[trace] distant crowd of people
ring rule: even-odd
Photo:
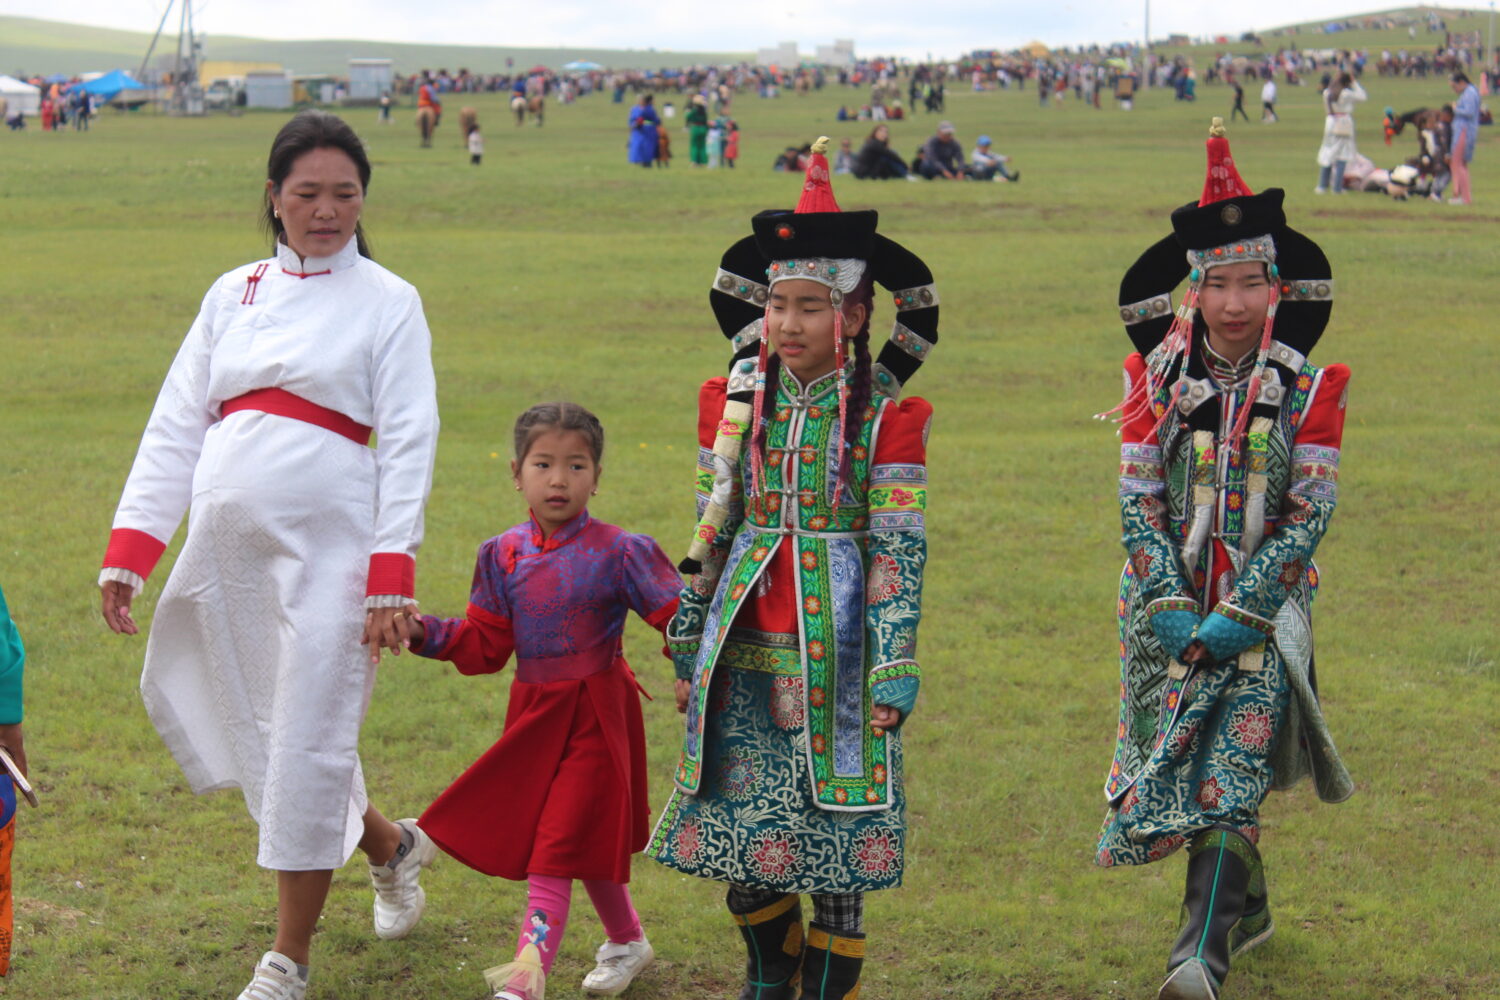
[[[39,78],[30,82],[41,90],[42,95],[37,116],[44,131],[61,131],[69,126],[78,131],[88,130],[97,110],[97,99],[84,88],[81,80],[66,81],[56,80],[49,82]],[[4,97],[0,97],[0,117],[11,131],[20,131],[27,127],[26,114],[20,106],[12,107]]]

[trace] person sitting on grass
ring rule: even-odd
[[[992,139],[987,135],[980,135],[976,141],[976,147],[971,155],[970,175],[977,180],[1000,180],[1014,182],[1020,180],[1020,170],[1012,171],[1008,169],[1009,157],[992,151]]]
[[[910,169],[907,164],[889,145],[890,131],[888,125],[880,122],[870,133],[852,163],[851,172],[858,179],[886,179],[908,177]]]
[[[931,179],[963,180],[970,177],[961,146],[955,136],[955,127],[947,120],[940,122],[936,134],[927,140],[923,147],[919,170],[922,176]]]

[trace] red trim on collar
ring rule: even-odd
[[[567,544],[579,536],[591,520],[586,506],[578,515],[555,530],[550,538],[543,538],[542,529],[534,514],[530,514],[532,543],[540,550],[538,554],[553,551]]]
[[[332,269],[330,268],[317,272],[308,272],[292,271],[282,266],[282,270],[284,274],[302,279],[311,277],[327,275],[332,273]]]

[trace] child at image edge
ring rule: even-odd
[[[624,990],[654,956],[627,891],[631,855],[644,847],[648,832],[644,732],[636,679],[622,654],[622,633],[629,610],[663,631],[677,609],[680,577],[653,539],[592,519],[585,504],[597,491],[605,436],[597,417],[575,404],[555,403],[533,406],[516,421],[513,476],[531,511],[530,520],[482,543],[465,618],[413,617],[411,650],[419,655],[452,661],[462,674],[497,673],[515,652],[516,669],[502,737],[428,808],[418,823],[445,852],[481,872],[528,883],[528,903],[515,961],[484,973],[498,1000],[539,1000],[563,936],[574,878],[582,879],[608,936],[582,986],[588,991],[612,996]]]

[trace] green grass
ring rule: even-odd
[[[951,94],[949,113],[966,143],[985,130],[1025,173],[1021,185],[836,182],[844,208],[878,208],[882,228],[930,261],[943,293],[942,345],[909,388],[935,403],[922,700],[907,732],[912,839],[907,886],[869,899],[870,1000],[1153,997],[1175,922],[1182,862],[1108,873],[1090,866],[1115,718],[1116,440],[1088,416],[1115,403],[1126,342],[1113,308],[1119,275],[1201,188],[1206,119],[1231,103],[1223,87],[1203,87],[1195,106],[1149,91],[1132,111],[1036,107],[1034,93]],[[207,287],[218,274],[265,251],[255,225],[265,152],[281,115],[189,120],[104,114],[90,134],[0,133],[7,263],[0,281],[0,339],[8,366],[0,457],[0,577],[29,647],[28,750],[45,805],[19,817],[15,967],[1,989],[25,998],[228,998],[272,937],[273,879],[253,866],[255,833],[236,794],[194,799],[142,712],[136,686],[144,644],[105,632],[92,585],[115,503],[159,382]],[[1340,510],[1320,554],[1319,671],[1328,717],[1360,790],[1346,805],[1322,806],[1305,786],[1267,802],[1265,844],[1279,933],[1233,972],[1225,998],[1476,998],[1500,995],[1494,948],[1500,628],[1495,617],[1497,426],[1493,414],[1500,162],[1487,131],[1473,167],[1476,208],[1311,195],[1322,116],[1311,88],[1285,88],[1282,124],[1232,128],[1235,156],[1251,187],[1285,186],[1293,225],[1320,240],[1334,262],[1340,300],[1315,359],[1353,366]],[[800,181],[766,168],[779,148],[824,133],[860,137],[866,128],[832,121],[844,92],[739,102],[744,156],[736,172],[644,171],[624,164],[625,109],[598,98],[551,111],[546,129],[511,127],[498,100],[477,100],[489,152],[473,170],[450,123],[421,151],[408,115],[386,130],[355,114],[376,163],[366,218],[379,259],[421,289],[434,335],[443,427],[420,580],[427,609],[461,611],[477,543],[524,517],[504,474],[509,422],[529,403],[563,394],[597,410],[611,438],[596,515],[657,537],[675,558],[689,537],[696,386],[726,361],[705,297],[719,255],[758,209],[793,203]],[[377,943],[369,932],[369,893],[358,863],[338,873],[315,947],[318,1000],[482,996],[479,970],[505,957],[524,894],[446,861],[428,875],[429,915],[406,942]],[[465,677],[405,656],[383,667],[362,744],[373,800],[392,816],[417,813],[496,736],[509,679]],[[740,960],[718,887],[639,861],[633,890],[662,960],[630,993],[639,1000],[731,995]],[[679,729],[658,644],[637,622],[628,636],[633,663],[658,700],[646,706],[654,803],[664,802]],[[1411,150],[1379,144],[1377,109],[1445,100],[1444,84],[1371,79],[1359,122],[1363,148],[1384,164]],[[550,996],[573,997],[599,933],[581,893]],[[896,124],[897,147],[909,152],[933,121]],[[166,564],[136,611],[148,619]]]

